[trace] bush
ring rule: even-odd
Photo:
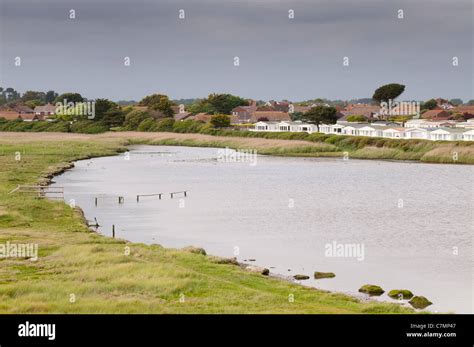
[[[352,116],[348,116],[347,119],[348,122],[366,122],[367,120],[367,118],[362,115],[350,115]]]
[[[71,132],[78,133],[94,134],[106,132],[108,129],[106,126],[98,122],[96,122],[89,120],[84,120],[82,121],[78,121],[72,124],[70,127]]]
[[[155,119],[151,118],[146,118],[138,125],[137,130],[146,132],[149,131],[153,131],[152,129],[155,127],[156,123]]]
[[[205,124],[201,122],[192,120],[185,120],[183,121],[175,122],[172,130],[173,132],[182,133],[198,133]]]
[[[226,115],[222,114],[218,114],[211,117],[210,123],[216,128],[222,128],[229,127],[230,125],[230,117]]]
[[[173,131],[173,126],[175,122],[176,121],[172,118],[166,118],[157,122],[152,130],[153,131],[158,131],[169,132]]]
[[[150,117],[148,113],[143,111],[137,110],[135,110],[130,112],[125,116],[125,120],[123,125],[123,129],[126,130],[137,130],[138,127],[142,121]]]

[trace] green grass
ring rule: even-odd
[[[173,249],[166,249],[160,246],[129,243],[123,240],[109,238],[89,231],[84,224],[80,212],[63,203],[37,199],[8,192],[18,184],[34,183],[42,180],[66,166],[72,160],[104,155],[112,155],[123,150],[126,139],[92,137],[86,140],[27,140],[27,135],[14,138],[0,139],[0,242],[35,243],[39,244],[39,259],[35,262],[29,260],[8,258],[0,259],[0,313],[409,313],[414,311],[396,304],[371,302],[363,303],[351,297],[296,285],[283,280],[246,272],[236,265],[216,264],[211,257]],[[20,161],[15,160],[15,152],[23,153]],[[289,295],[294,296],[294,302],[290,302]],[[126,255],[127,248],[131,254]]]

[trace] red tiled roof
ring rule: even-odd
[[[7,120],[11,120],[20,119],[20,115],[18,112],[14,111],[7,111],[1,110],[0,113],[0,118],[3,118]]]
[[[433,110],[429,110],[423,113],[422,116],[423,119],[443,120],[447,120],[451,118],[451,115],[447,112],[444,110],[440,109],[440,110],[435,109]]]
[[[257,111],[253,113],[253,114],[250,121],[251,123],[255,123],[261,118],[265,118],[269,120],[267,121],[291,121],[291,119],[289,115],[290,114],[286,112],[274,111]]]

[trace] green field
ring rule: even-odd
[[[48,201],[9,192],[19,184],[45,182],[51,173],[58,172],[71,161],[82,158],[116,154],[131,142],[139,142],[140,135],[83,135],[42,133],[34,134],[0,134],[0,243],[38,243],[40,258],[36,261],[14,258],[0,258],[0,313],[409,313],[414,311],[395,304],[370,302],[362,303],[351,297],[304,287],[279,279],[246,272],[238,266],[216,263],[215,258],[174,249],[167,249],[157,245],[136,244],[99,235],[88,230],[79,211],[62,202]],[[261,143],[262,148],[269,147],[268,143]],[[144,142],[153,142],[145,137]]]

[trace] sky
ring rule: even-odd
[[[344,99],[371,97],[375,88],[387,83],[400,83],[407,86],[400,100],[425,100],[435,97],[473,99],[473,0],[142,0],[0,0],[0,87],[12,87],[21,92],[28,90],[78,92],[90,99],[102,97],[114,100],[136,100],[153,93],[164,93],[174,99],[204,97],[211,93],[230,93],[248,98],[300,101],[317,98]],[[21,57],[21,66],[15,66],[16,57]],[[70,18],[70,9],[75,10],[75,19]],[[184,10],[185,18],[179,19],[180,10]],[[130,66],[125,65],[125,57],[130,57]],[[453,67],[453,57],[457,57],[458,65]],[[294,18],[289,18],[289,10],[294,10]],[[235,57],[239,57],[239,65],[235,66]],[[348,65],[344,66],[344,57],[348,57]],[[397,18],[403,9],[403,19]]]

